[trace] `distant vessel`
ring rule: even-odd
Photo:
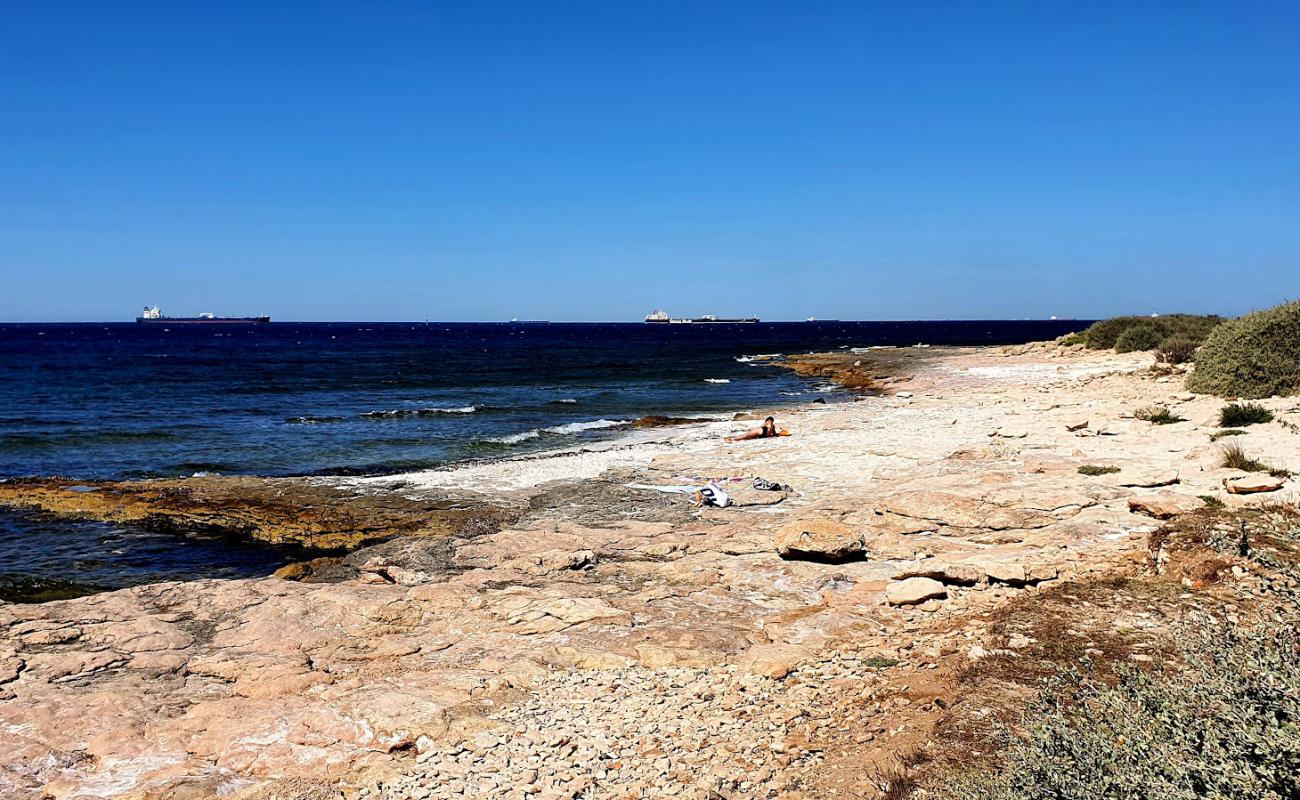
[[[268,323],[272,320],[269,316],[243,317],[221,317],[209,312],[202,313],[195,317],[171,317],[163,316],[158,306],[151,307],[145,306],[140,316],[136,318],[136,323],[195,324],[213,324],[230,323],[241,324]]]
[[[666,312],[662,310],[656,310],[645,317],[645,323],[664,324],[750,324],[760,322],[758,318],[754,317],[742,318],[723,318],[712,315],[704,315],[693,318],[673,318]]]

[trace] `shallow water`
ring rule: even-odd
[[[61,519],[49,515],[0,510],[0,600],[15,602],[39,602],[68,598],[110,589],[155,582],[204,578],[232,578],[264,576],[285,564],[310,557],[301,548],[265,545],[232,538],[180,534],[98,522]]]

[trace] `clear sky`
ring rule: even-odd
[[[636,320],[649,311],[859,319],[1085,316],[1176,311],[1239,313],[1300,295],[1300,3],[1205,2],[589,2],[84,2],[5,0],[0,5],[0,320],[129,320],[145,302],[171,313],[268,313],[279,319]]]

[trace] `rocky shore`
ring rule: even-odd
[[[42,605],[0,605],[0,796],[23,798],[445,798],[872,797],[884,794],[915,753],[939,742],[959,743],[974,762],[988,751],[972,730],[1015,707],[1033,690],[1025,666],[1074,655],[1133,664],[1160,650],[1165,621],[1191,606],[1244,608],[1264,575],[1247,571],[1210,582],[1200,555],[1152,561],[1152,534],[1217,512],[1293,500],[1297,481],[1282,476],[1260,492],[1231,491],[1251,475],[1220,466],[1222,450],[1211,438],[1221,400],[1184,393],[1179,376],[1153,371],[1150,354],[1116,355],[1043,344],[1016,348],[878,350],[790,359],[795,369],[869,391],[853,403],[807,405],[780,413],[793,437],[732,443],[721,436],[755,425],[738,419],[658,429],[598,448],[400,476],[314,480],[200,479],[83,486],[55,480],[0,483],[0,504],[179,528],[208,525],[258,538],[352,551],[345,559],[285,576],[327,575],[330,582],[265,579],[159,584]],[[1293,400],[1271,400],[1278,421],[1234,438],[1268,463],[1300,468],[1300,409]],[[726,488],[738,502],[727,508],[694,508],[686,497],[643,488],[710,481]],[[1185,421],[1159,426],[1133,415],[1152,403],[1169,408]],[[785,486],[777,491],[755,489],[755,477]]]

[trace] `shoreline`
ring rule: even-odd
[[[882,393],[849,402],[792,406],[778,416],[793,437],[732,443],[718,437],[734,420],[644,434],[626,446],[499,462],[341,487],[318,486],[316,518],[345,529],[356,506],[393,501],[421,510],[455,482],[467,498],[494,498],[507,513],[491,524],[447,535],[403,536],[352,552],[329,583],[268,578],[157,584],[40,605],[0,605],[0,749],[51,767],[19,776],[0,758],[0,776],[55,798],[225,793],[237,800],[304,798],[502,797],[531,784],[545,797],[708,797],[711,791],[762,797],[870,796],[871,772],[926,746],[980,689],[961,683],[974,664],[1008,665],[1067,634],[1060,625],[1004,627],[1039,607],[1079,614],[1075,596],[1109,608],[1112,578],[1145,576],[1153,537],[1170,519],[1201,518],[1210,496],[1230,512],[1296,496],[1297,480],[1281,480],[1274,491],[1242,495],[1226,490],[1242,474],[1220,467],[1212,420],[1223,401],[1184,392],[1176,377],[1151,372],[1151,355],[1072,351],[1049,344],[916,354],[920,367]],[[1284,425],[1300,418],[1292,399],[1268,402],[1281,420],[1240,437],[1251,455],[1300,468],[1300,438]],[[1122,661],[1153,633],[1124,619],[1138,608],[1117,600],[1104,637],[1072,622],[1097,652]],[[683,496],[636,488],[705,481],[722,480],[740,501],[730,508],[694,508]],[[1186,421],[1158,426],[1132,417],[1135,407],[1166,404]],[[1218,591],[1218,584],[1177,583],[1172,594]],[[832,356],[861,375],[862,353]],[[771,492],[750,486],[756,476],[789,488]],[[1089,464],[1115,468],[1103,474],[1080,473]]]

